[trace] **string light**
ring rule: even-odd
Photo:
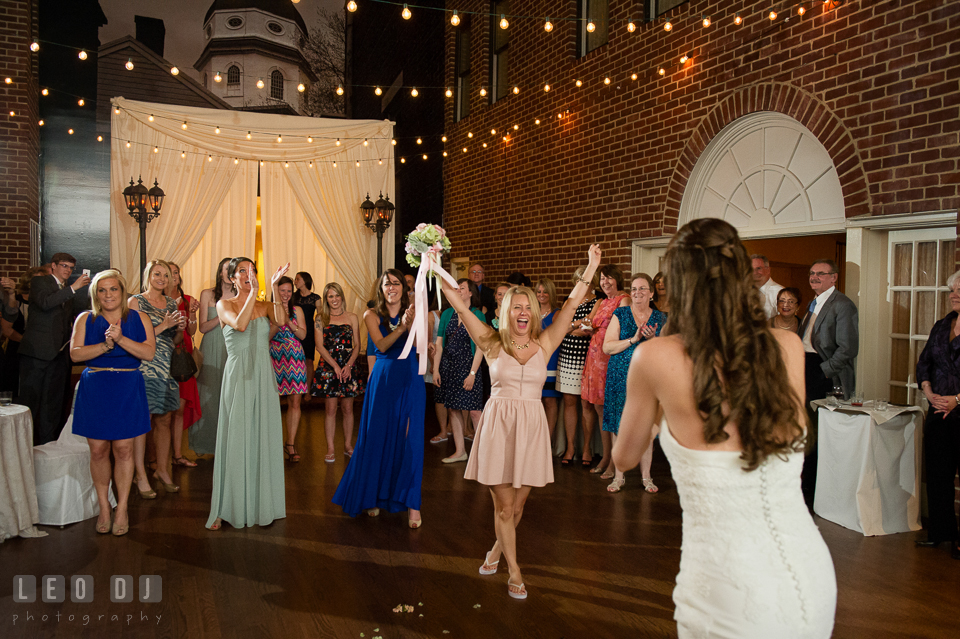
[[[129,71],[133,70],[135,65],[134,64],[132,60],[132,58],[128,58],[128,61],[124,64],[125,68]]]
[[[85,50],[81,50],[78,54],[78,58],[81,60],[85,60],[89,57],[88,56],[87,52]]]
[[[336,92],[338,96],[342,96],[344,94],[344,90],[341,84],[338,84],[338,86],[336,90]]]
[[[428,158],[427,154],[423,154],[422,157],[423,160],[427,160]]]
[[[446,135],[444,135],[441,137],[441,141],[445,143],[448,139]]]
[[[633,73],[631,76],[631,80],[635,81],[636,79],[637,81],[638,75],[635,73]]]
[[[33,41],[30,46],[30,50],[34,52],[35,52],[39,51],[40,47],[38,42],[37,41]]]
[[[544,86],[544,90],[545,92],[549,92],[551,87],[550,86],[549,84],[545,84]]]
[[[308,143],[312,143],[313,141],[313,140],[312,136],[308,136],[307,139]]]
[[[258,80],[256,84],[256,87],[259,89],[263,89],[264,87],[264,83],[262,79],[263,78],[258,78]]]
[[[276,140],[278,144],[279,143],[282,143],[282,135],[278,135]]]
[[[488,146],[486,142],[485,142],[482,144],[483,148],[487,148],[487,146]]]
[[[382,159],[378,159],[378,164],[382,166],[383,162],[382,163]],[[311,165],[312,167],[312,164]]]
[[[402,164],[406,161],[404,157],[400,157],[402,158],[400,160]]]
[[[97,136],[97,141],[100,142],[104,141],[103,140],[102,134]]]
[[[306,87],[303,83],[299,83],[297,87],[298,92],[302,93],[305,92],[306,88]]]
[[[284,166],[285,168],[289,168],[289,164],[288,162],[284,162]]]
[[[347,4],[346,7],[348,11],[352,12],[356,12],[357,8],[357,4],[354,0],[350,0]]]
[[[170,71],[171,74],[175,76],[179,75],[179,71],[178,67],[174,66],[173,66]]]
[[[467,153],[468,151],[467,147],[463,147],[462,151],[463,153]]]
[[[148,121],[153,122],[155,119],[153,115],[151,113],[148,117]]]
[[[396,147],[397,143],[396,139],[391,139],[391,144]]]
[[[355,165],[358,169],[360,165],[360,164],[359,160],[355,162]]]
[[[246,137],[248,140],[252,139],[252,134],[249,130],[246,136]]]
[[[485,88],[483,87],[482,86],[479,92],[481,97],[485,97],[487,94],[487,92]]]
[[[377,85],[374,92],[376,96],[378,96],[382,95],[382,89],[378,86]]]
[[[460,19],[456,10],[454,10],[452,16],[450,20],[452,26],[457,27],[460,23]]]
[[[157,146],[156,145],[153,149],[153,151],[155,154],[159,152],[159,150]]]
[[[705,16],[702,21],[703,27],[706,28],[710,26],[711,24],[711,20],[709,16]]]
[[[74,129],[70,128],[69,130],[68,128],[68,134],[73,135],[74,133]],[[13,111],[12,113],[11,111],[11,115],[14,115]]]
[[[44,97],[45,96],[49,95],[49,91],[47,88],[43,88],[41,91],[41,93]]]
[[[501,19],[499,23],[499,25],[500,29],[504,30],[508,29],[509,25],[509,23],[504,14],[501,14]]]
[[[586,30],[590,33],[594,32],[596,28],[595,24],[591,21],[589,22],[588,22],[586,26]]]
[[[212,155],[208,155],[208,162],[212,162]]]
[[[188,127],[187,123],[188,122],[184,121],[181,126],[182,129],[186,130]]]
[[[519,94],[520,90],[518,86],[514,86],[512,92],[513,90],[514,95]]]
[[[490,130],[491,135],[496,135],[496,129],[491,129],[491,132]]]
[[[408,20],[412,17],[412,13],[411,12],[406,4],[403,4],[403,9],[401,14],[403,18],[403,19]]]
[[[82,108],[85,104],[85,100],[82,98],[81,97],[78,101],[78,105]]]
[[[313,163],[311,160],[308,165],[310,167],[308,168],[313,168]]]
[[[539,119],[535,119],[535,125],[539,125],[540,124],[540,120]]]
[[[680,59],[680,63],[681,65],[686,63],[689,59],[689,57],[687,54],[683,54]]]
[[[131,144],[128,140],[126,143],[126,148],[130,148],[131,146]]]
[[[445,151],[442,152],[443,157],[447,157],[448,155],[449,154]]]
[[[120,113],[120,109],[117,107],[115,107],[114,112],[115,114],[119,114]]]
[[[473,138],[474,136],[472,132],[468,132],[468,138]]]
[[[671,21],[667,20],[664,24],[664,30],[668,32],[672,30],[673,26]]]
[[[365,138],[363,142],[363,146],[367,147],[369,144],[368,139]]]
[[[665,75],[666,72],[664,68],[662,67],[661,66],[658,70],[658,74],[661,76]]]
[[[235,158],[234,160],[234,164],[237,165],[239,162],[238,158]]]
[[[553,25],[549,17],[547,17],[544,26],[544,30],[549,33],[553,30]]]
[[[215,127],[215,134],[220,134],[220,129],[217,125],[217,127]]]
[[[771,10],[768,15],[768,18],[772,21],[776,20],[778,14],[775,10]]]
[[[416,97],[420,94],[416,88],[417,87],[413,87],[410,93],[411,96],[415,98]]]
[[[802,6],[800,6],[797,10],[797,12],[799,16],[803,16],[805,12],[805,8]]]
[[[45,124],[44,120],[40,119],[38,123],[39,126],[44,126]]]
[[[609,85],[611,83],[611,79],[609,77],[605,77],[604,79],[604,83],[605,85]]]
[[[734,21],[735,25],[739,25],[738,26],[742,24],[743,20],[739,13],[735,15]]]
[[[335,144],[337,147],[341,146],[341,142],[339,138],[337,138]]]
[[[516,123],[513,127],[513,128],[516,132],[519,128],[519,125],[516,125]]]
[[[575,82],[575,86],[579,88],[582,87],[582,81],[578,79]]]
[[[627,29],[629,33],[631,33],[635,32],[636,28],[636,26],[634,22],[630,21],[627,26]]]
[[[13,81],[12,78],[8,77],[3,81],[7,84],[12,84]]]
[[[445,95],[447,98],[451,98],[453,95],[452,89],[448,88],[445,91]]]
[[[220,83],[222,81],[222,77],[219,71],[217,71],[213,79],[216,83]]]

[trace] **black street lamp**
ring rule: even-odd
[[[147,223],[153,219],[159,217],[164,197],[164,192],[159,186],[156,179],[153,187],[148,190],[143,184],[141,176],[135,186],[131,177],[130,185],[123,190],[124,199],[130,215],[138,222],[140,231],[140,270],[141,278],[146,266],[146,231]]]
[[[385,199],[382,193],[376,203],[370,201],[369,193],[361,205],[360,209],[365,225],[377,233],[377,276],[382,275],[382,236],[389,227],[395,212],[395,206],[389,200],[389,195]]]

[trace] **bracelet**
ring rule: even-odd
[[[475,370],[471,370],[469,374],[470,376],[474,376],[476,375],[476,371]]]
[[[589,281],[582,278],[583,277],[578,277],[577,280],[582,283],[588,286],[589,286],[590,282]]]

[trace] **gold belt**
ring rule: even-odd
[[[129,372],[138,371],[141,369],[137,368],[130,369],[128,368],[112,368],[92,367],[88,367],[87,370],[94,372],[101,372],[105,371],[114,372]]]

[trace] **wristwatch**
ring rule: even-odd
[[[476,375],[476,371],[472,370],[469,373],[470,376],[474,376]]]

